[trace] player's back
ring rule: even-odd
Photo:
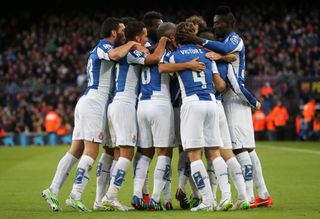
[[[141,75],[141,91],[139,100],[155,100],[166,101],[170,101],[170,84],[169,86],[170,80],[169,75],[165,74],[160,74],[157,63],[154,65],[147,65],[143,67]]]
[[[114,62],[109,59],[108,54],[109,50],[113,48],[113,45],[109,41],[105,40],[101,40],[94,49],[90,51],[90,55],[88,59],[87,68],[87,77],[88,83],[87,88],[84,95],[88,95],[92,90],[100,96],[108,98],[108,97],[111,92],[113,88],[114,81],[114,77],[113,72]]]
[[[144,62],[144,54],[137,51],[133,51],[135,52],[130,52],[115,65],[115,71],[116,75],[115,84],[115,95],[113,101],[119,100],[132,103],[132,104],[136,104],[137,97],[139,89],[139,83],[141,71],[141,66]]]
[[[190,61],[195,58],[199,57],[199,62],[204,62],[206,66],[205,70],[201,72],[197,72],[189,70],[185,70],[178,73],[178,78],[182,96],[183,99],[190,96],[196,95],[198,98],[198,100],[212,100],[213,89],[212,76],[212,61],[206,58],[205,55],[207,51],[201,48],[196,45],[190,44],[182,45],[177,51],[173,52],[169,60],[172,63],[181,63]]]

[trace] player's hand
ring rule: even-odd
[[[256,103],[256,109],[261,109],[261,104],[258,100]]]
[[[178,39],[179,43],[186,44],[191,44],[189,43],[197,44],[201,45],[202,43],[202,39],[193,34],[187,33],[178,33],[180,34],[176,34],[176,39]]]
[[[214,52],[209,52],[205,54],[206,58],[208,58],[213,61],[220,60],[222,57],[222,55],[218,53]]]
[[[164,41],[165,43],[170,41],[170,39],[168,37],[164,36],[162,36],[159,41],[160,42]]]
[[[197,61],[201,58],[198,57],[196,58],[192,59],[194,60],[189,61],[189,66],[190,64],[189,68],[193,71],[200,72],[205,70],[205,63],[201,62],[199,62]]]
[[[138,45],[134,45],[133,50],[137,50],[146,54],[150,54],[150,51],[145,47],[140,44],[136,44]]]

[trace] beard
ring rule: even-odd
[[[114,42],[115,47],[117,47],[125,44],[125,40],[126,41],[124,36],[119,37],[118,35],[116,39],[115,40],[115,44]]]

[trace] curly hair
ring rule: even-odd
[[[196,25],[198,25],[198,31],[202,30],[203,29],[207,28],[207,24],[205,20],[204,20],[202,16],[194,16],[196,15],[192,16],[186,19],[186,22],[191,22]]]

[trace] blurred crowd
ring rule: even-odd
[[[62,126],[68,127],[66,132],[71,132],[73,120],[73,109],[86,83],[86,68],[88,52],[97,44],[101,22],[108,16],[130,16],[141,19],[145,11],[132,9],[118,9],[107,12],[73,12],[54,14],[42,14],[34,15],[27,12],[0,17],[0,138],[4,133],[35,132],[46,132],[46,124],[45,119],[49,112],[54,111],[61,121]],[[285,76],[289,75],[310,76],[320,76],[319,8],[278,9],[275,5],[267,7],[243,6],[232,9],[237,19],[237,31],[244,40],[246,47],[246,74],[250,76]],[[197,10],[177,10],[173,8],[162,10],[164,20],[177,23],[192,15],[200,15],[204,17],[210,27],[214,10],[205,9]]]

